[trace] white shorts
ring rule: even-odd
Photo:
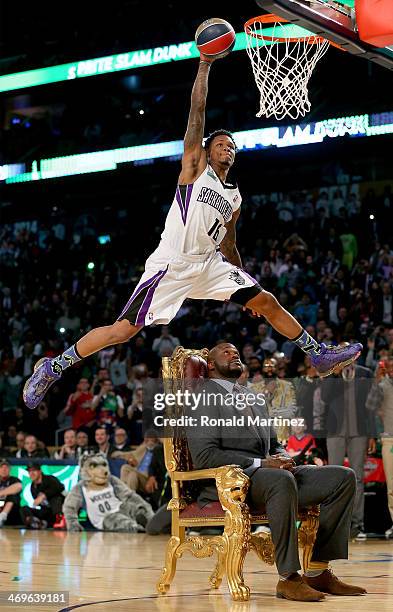
[[[229,263],[219,250],[205,255],[191,255],[185,256],[172,251],[165,246],[160,245],[146,261],[145,270],[138,284],[117,320],[128,319],[133,325],[144,326],[155,324],[168,324],[175,316],[186,298],[197,299],[230,300],[232,295],[240,289],[251,289],[249,293],[243,293],[247,298],[244,303],[259,293],[261,289],[256,280],[241,269]],[[243,304],[240,300],[233,300]]]

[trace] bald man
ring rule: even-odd
[[[208,357],[208,381],[203,385],[204,397],[209,393],[226,400],[205,402],[200,409],[200,416],[209,417],[209,426],[189,427],[187,434],[190,451],[195,469],[214,468],[229,464],[238,464],[251,479],[248,503],[257,509],[265,506],[275,548],[276,563],[280,578],[278,582],[276,592],[278,597],[299,601],[318,601],[325,598],[324,592],[335,595],[361,595],[366,593],[365,589],[343,583],[332,572],[329,566],[329,560],[348,558],[348,541],[351,517],[357,483],[352,469],[335,466],[297,466],[277,441],[274,429],[266,425],[250,425],[248,417],[269,418],[262,396],[255,396],[253,401],[250,389],[239,385],[236,381],[242,375],[242,365],[237,347],[229,343],[220,343],[211,350]],[[310,567],[304,576],[299,575],[300,566],[298,552],[296,522],[297,508],[320,504],[320,523]],[[218,499],[215,487],[207,487],[198,498],[200,505]],[[243,427],[218,424],[218,419],[232,419],[235,424],[242,414],[246,419]],[[195,409],[193,416],[198,416]]]

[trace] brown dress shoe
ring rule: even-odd
[[[303,576],[304,581],[311,587],[324,593],[343,596],[359,595],[363,595],[367,593],[366,589],[357,586],[344,583],[336,577],[330,569],[325,569],[319,576],[311,577]]]
[[[293,574],[285,580],[279,580],[276,589],[276,597],[296,601],[319,601],[325,599],[325,595],[321,592],[319,592],[305,583],[302,576],[297,573]]]

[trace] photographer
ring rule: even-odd
[[[108,378],[103,380],[99,393],[93,397],[92,404],[92,409],[96,411],[96,421],[98,425],[103,426],[107,425],[113,428],[117,425],[117,420],[124,416],[124,404],[122,398],[114,392],[113,384],[111,380]]]
[[[55,477],[51,475],[43,475],[41,468],[38,464],[28,464],[27,469],[32,482],[31,487],[31,493],[34,500],[32,506],[33,507],[25,506],[21,509],[21,514],[25,525],[32,529],[44,529],[53,525],[56,518],[56,514],[61,514],[64,497],[62,493],[64,489],[63,484]]]

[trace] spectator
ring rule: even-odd
[[[100,425],[106,425],[111,427],[115,427],[118,419],[121,419],[124,415],[124,404],[122,398],[114,392],[112,380],[108,379],[104,379],[99,393],[93,397],[92,404],[92,409],[96,411],[96,422]]]
[[[311,303],[311,299],[310,294],[304,293],[300,302],[295,306],[294,311],[294,315],[305,328],[310,325],[316,325],[317,317],[318,305]]]
[[[142,432],[143,428],[143,395],[144,391],[142,387],[140,387],[135,390],[132,404],[127,409],[126,418],[122,422],[125,428],[130,434],[130,438],[133,444],[139,444],[143,441],[143,436]]]
[[[17,431],[15,425],[10,425],[7,430],[7,432],[4,439],[4,444],[8,447],[12,447],[16,446],[16,437]]]
[[[3,436],[1,432],[0,433],[0,458],[5,458],[9,456],[9,450],[3,447]]]
[[[258,356],[254,354],[249,358],[248,365],[249,375],[251,379],[251,383],[253,383],[261,381],[263,377],[262,374],[262,361]]]
[[[97,395],[99,392],[102,386],[103,381],[110,378],[109,374],[109,370],[106,368],[100,368],[97,373],[93,380],[91,387],[91,392],[92,390],[93,395]]]
[[[261,393],[265,395],[266,403],[270,418],[276,417],[289,418],[294,416],[297,408],[295,391],[294,387],[290,381],[278,378],[278,364],[276,359],[272,358],[264,359],[262,371],[263,375],[262,381],[251,384],[251,388],[254,393]],[[278,441],[288,441],[290,431],[288,425],[279,425],[275,427]]]
[[[114,388],[125,387],[127,386],[130,367],[130,361],[127,355],[127,348],[123,345],[119,345],[115,348],[115,352],[109,365],[110,378],[113,382]]]
[[[312,449],[316,448],[315,440],[311,434],[306,433],[306,429],[305,425],[291,425],[291,431],[286,448],[287,453],[293,458],[299,457],[301,454],[304,455],[304,460],[300,463],[305,463],[307,458],[311,453]]]
[[[245,364],[249,365],[249,361],[255,354],[254,347],[252,343],[251,342],[247,342],[243,347],[242,352],[242,360]]]
[[[393,304],[392,283],[387,281],[382,283],[382,292],[379,298],[378,303],[378,320],[382,321],[386,325],[393,326]]]
[[[22,450],[24,449],[25,440],[26,434],[22,431],[18,431],[16,437],[16,452],[15,450],[14,455],[17,459],[21,457]]]
[[[16,407],[21,393],[23,379],[21,375],[16,372],[16,360],[12,358],[6,358],[3,362],[2,370],[0,370],[0,401],[2,401],[3,413],[14,413]]]
[[[149,477],[145,485],[145,491],[149,496],[149,500],[154,510],[158,511],[148,523],[146,527],[146,532],[150,535],[156,535],[164,533],[170,533],[171,523],[171,511],[167,509],[167,505],[172,496],[170,478],[165,465],[163,444],[159,443],[154,447],[152,460],[149,469]]]
[[[372,383],[372,372],[367,368],[352,364],[343,369],[339,376],[333,376],[323,382],[321,397],[326,406],[327,440],[328,460],[330,465],[343,465],[345,456],[348,456],[349,462],[356,475],[357,489],[351,527],[351,537],[361,541],[368,537],[364,532],[364,463],[367,451],[375,453],[375,426],[374,419],[369,416],[366,406]]]
[[[43,475],[41,468],[38,464],[29,464],[27,468],[31,481],[31,493],[33,500],[32,507],[26,506],[22,507],[21,512],[24,525],[29,528],[34,529],[43,529],[53,526],[56,519],[56,515],[61,514],[64,497],[62,493],[65,490],[63,484],[55,477],[51,475]]]
[[[74,429],[69,429],[64,432],[64,443],[60,449],[54,453],[54,458],[59,460],[72,459],[72,460],[76,459],[77,442],[76,441],[76,433]]]
[[[374,414],[379,416],[382,420],[383,430],[381,434],[382,450],[382,455],[387,487],[388,506],[392,522],[393,524],[393,418],[393,356],[389,360],[380,362],[377,371],[376,378],[376,382],[371,391],[367,401],[367,406]],[[393,525],[384,533],[387,538],[393,538]]]
[[[125,452],[127,451],[131,451],[131,448],[127,440],[127,433],[125,429],[118,427],[115,429],[114,436],[114,446],[116,450]]]
[[[150,465],[152,461],[154,449],[159,442],[157,432],[153,429],[149,429],[146,433],[142,444],[133,451],[129,452],[119,452],[114,456],[122,458],[127,460],[127,465],[121,466],[120,478],[129,488],[138,492],[144,492],[146,484],[148,480]]]
[[[28,377],[32,374],[34,364],[37,359],[34,355],[34,344],[31,342],[25,342],[24,346],[19,357],[16,362],[16,372],[24,379]]]
[[[256,352],[259,357],[260,354],[263,359],[266,353],[273,354],[277,349],[277,342],[271,338],[268,334],[268,325],[261,323],[258,327],[258,335],[256,339],[259,345],[259,346]]]
[[[64,414],[72,416],[72,425],[73,429],[77,430],[81,427],[91,427],[95,421],[95,412],[91,407],[93,398],[93,394],[89,391],[90,385],[87,378],[81,378],[79,381],[75,392],[69,396],[67,403],[64,410]]]
[[[0,529],[6,523],[9,525],[16,525],[20,523],[20,493],[22,489],[22,482],[17,478],[10,475],[10,465],[6,459],[0,459]]]
[[[79,462],[81,456],[86,452],[88,451],[89,445],[89,438],[88,433],[83,429],[81,429],[76,432],[76,458]]]
[[[30,433],[36,436],[38,440],[42,441],[46,445],[50,445],[54,443],[55,420],[54,421],[55,416],[53,412],[49,413],[48,405],[46,401],[42,401],[38,406],[37,410],[30,414],[30,424],[28,427]]]
[[[25,438],[24,447],[20,455],[21,458],[42,458],[49,457],[49,454],[46,448],[39,448],[37,438],[33,435],[27,435]]]
[[[336,274],[340,266],[340,261],[336,257],[334,251],[328,249],[327,255],[322,264],[321,270],[322,276],[327,276],[334,277]]]
[[[180,345],[179,339],[169,334],[169,326],[163,325],[161,331],[161,335],[153,341],[152,350],[161,358],[165,356],[171,356],[175,348]]]
[[[67,332],[71,332],[75,335],[79,335],[81,326],[81,321],[72,308],[67,308],[67,307],[63,309],[63,314],[58,320],[56,324],[56,329],[59,330],[63,327]]]
[[[100,452],[104,454],[108,459],[112,456],[113,452],[117,449],[110,443],[110,435],[105,427],[99,426],[95,432],[95,441],[97,445],[96,452]]]

